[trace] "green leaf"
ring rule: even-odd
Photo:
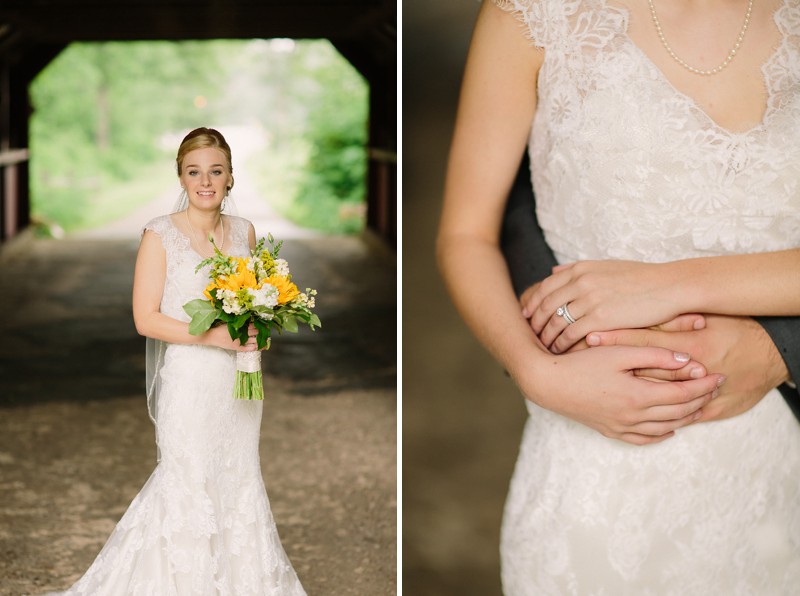
[[[257,340],[257,345],[259,350],[264,348],[266,345],[269,350],[270,338],[270,327],[269,323],[259,319],[255,319],[254,323],[258,331]]]
[[[318,316],[317,315],[312,313],[310,318],[309,323],[312,326],[321,327],[321,322]]]
[[[200,299],[196,299],[189,302],[183,307],[186,313],[192,318],[189,327],[189,333],[193,335],[200,335],[209,330],[212,325],[218,318],[220,314],[219,310],[206,300]]]
[[[284,318],[283,327],[288,331],[294,333],[298,333],[298,327],[297,322],[295,318],[290,316]]]
[[[245,325],[240,328],[238,334],[238,338],[241,344],[244,345],[246,344],[249,338],[248,333],[248,327]]]
[[[235,317],[232,322],[235,328],[240,329],[247,324],[251,317],[250,313],[245,313]]]

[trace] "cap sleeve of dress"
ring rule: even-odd
[[[150,220],[142,229],[141,233],[142,237],[147,230],[152,231],[163,239],[166,235],[171,222],[167,221],[168,216],[163,215]]]
[[[146,224],[142,230],[142,235],[148,230],[153,232],[158,235],[166,252],[170,254],[189,248],[189,240],[181,234],[172,222],[170,215],[162,215],[151,220]]]
[[[503,10],[510,13],[521,23],[524,34],[533,45],[540,48],[545,48],[550,44],[557,23],[563,20],[566,4],[572,4],[572,2],[565,2],[558,0],[493,0],[494,4]]]

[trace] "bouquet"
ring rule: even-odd
[[[256,339],[259,352],[237,352],[237,368],[234,397],[240,399],[263,400],[263,385],[261,369],[261,349],[270,347],[272,330],[298,332],[298,322],[306,324],[313,330],[321,325],[319,317],[311,311],[315,305],[316,290],[308,288],[302,293],[292,281],[287,261],[278,257],[283,241],[276,243],[269,233],[267,249],[265,239],[261,238],[249,258],[225,256],[210,237],[215,254],[198,265],[195,272],[210,264],[210,282],[204,291],[205,299],[194,299],[182,307],[191,318],[189,332],[194,335],[203,334],[216,324],[226,323],[232,340],[239,339],[243,346],[248,340],[248,327],[252,323],[258,331]]]

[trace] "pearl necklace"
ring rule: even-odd
[[[680,58],[672,49],[668,43],[665,37],[652,0],[648,0],[650,11],[657,33],[662,44],[670,56],[679,64],[691,72],[695,74],[706,76],[710,76],[718,73],[728,66],[736,55],[742,43],[750,21],[753,4],[753,0],[749,0],[745,16],[743,25],[738,35],[734,45],[723,62],[713,69],[704,70],[693,67]]]
[[[222,251],[224,247],[225,237],[224,228],[224,224],[223,219],[221,213],[220,216],[219,221],[221,229],[222,241],[219,247],[220,251]],[[194,239],[197,243],[199,249],[201,245],[197,240],[196,234],[191,224],[188,214],[188,208],[185,212],[186,218]]]

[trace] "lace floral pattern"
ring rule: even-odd
[[[231,352],[211,347],[169,344],[160,373],[162,385],[158,406],[158,441],[162,460],[132,503],[90,569],[65,595],[152,596],[245,596],[299,596],[305,593],[282,547],[262,479],[258,447],[263,402],[231,399],[236,359]],[[167,276],[160,310],[172,317],[189,321],[181,306],[186,302],[201,296],[208,276],[193,271],[202,258],[190,248],[190,240],[177,229],[169,215],[152,220],[145,228],[158,234],[167,253]],[[229,253],[241,256],[249,254],[247,220],[227,216]]]
[[[602,1],[500,0],[500,6],[515,13],[533,43],[546,49],[545,63],[540,71],[538,104],[530,144],[533,179],[537,194],[537,215],[552,249],[565,260],[604,258],[631,258],[653,261],[741,252],[777,250],[796,246],[800,241],[800,145],[796,141],[800,132],[800,6],[787,0],[774,16],[784,40],[762,68],[768,93],[767,109],[762,124],[744,132],[730,132],[717,125],[688,97],[678,92],[627,35],[627,13]]]
[[[778,250],[800,245],[800,4],[786,0],[773,17],[783,40],[762,68],[768,96],[763,122],[745,132],[731,132],[719,126],[688,97],[678,92],[627,35],[628,13],[601,0],[494,0],[517,17],[531,42],[546,51],[539,77],[537,110],[529,143],[538,217],[549,243],[561,261],[610,258],[661,261],[712,255]],[[503,583],[506,594],[789,594],[796,591],[800,577],[800,428],[779,393],[772,391],[751,411],[734,419],[688,428],[666,442],[641,449],[608,439],[571,421],[528,403],[530,414],[507,503],[502,534]]]

